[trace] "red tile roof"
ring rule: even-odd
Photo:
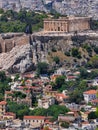
[[[62,93],[58,93],[57,92],[56,97],[59,97],[60,99],[60,97],[64,99],[69,97],[67,96]]]
[[[13,94],[13,92],[11,91],[5,91],[5,94]]]
[[[47,117],[43,116],[24,116],[24,119],[36,119],[43,120]]]
[[[8,112],[3,115],[15,116],[16,114],[12,112]]]
[[[87,121],[83,122],[81,123],[83,124],[89,124],[89,122]]]
[[[98,103],[98,99],[96,99],[94,100],[90,101],[93,103]]]
[[[46,120],[45,123],[48,124],[52,124],[54,123],[49,120]]]
[[[76,79],[76,76],[67,76],[68,79]]]
[[[1,100],[0,105],[6,105],[8,103],[6,101],[2,101]]]
[[[93,94],[97,94],[97,90],[88,90],[90,91],[85,91],[84,94],[90,94],[88,95]]]

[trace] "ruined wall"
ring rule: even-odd
[[[69,23],[69,32],[79,31],[80,33],[80,31],[89,30],[90,28],[90,21],[89,23],[90,20],[83,19],[79,20],[81,19],[77,19],[75,20],[70,20]]]
[[[8,52],[12,50],[13,48],[14,47],[18,45],[22,45],[29,44],[29,35],[27,35],[20,33],[7,33],[9,34],[4,34],[2,35],[1,33],[0,38],[0,53],[4,52]]]

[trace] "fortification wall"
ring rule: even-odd
[[[10,33],[6,34],[1,34],[0,37],[0,53],[4,52],[8,52],[12,50],[13,48],[14,47],[18,45],[20,46],[23,45],[29,44],[29,35],[26,35],[22,33]]]

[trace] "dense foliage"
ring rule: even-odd
[[[0,74],[0,101],[2,101],[4,96],[4,92],[7,90],[10,90],[10,87],[8,83],[12,80],[10,78],[6,76],[5,72],[1,71]]]
[[[91,20],[90,25],[91,25],[91,29],[96,30],[98,29],[98,20]]]
[[[96,112],[90,112],[88,115],[88,119],[94,119],[98,118],[98,115],[96,115]]]
[[[43,28],[43,18],[47,18],[47,15],[44,13],[36,13],[32,11],[31,11],[20,10],[20,12],[16,12],[11,10],[9,10],[5,12],[2,10],[0,10],[1,15],[0,18],[0,33],[11,32],[26,32],[28,29],[29,27],[29,32],[32,33],[32,31],[37,31],[42,28]]]
[[[65,128],[69,128],[69,123],[65,122],[64,122],[60,124],[62,125],[61,126]]]
[[[16,113],[16,117],[22,119],[23,119],[24,114],[25,115],[28,115],[29,111],[29,107],[24,104],[18,104],[14,102],[9,102],[8,105],[8,110],[9,112],[13,112]]]
[[[38,75],[41,74],[47,74],[48,73],[49,65],[45,62],[39,62],[37,66],[37,71]]]
[[[64,106],[54,105],[51,106],[47,109],[42,108],[38,108],[33,110],[29,110],[29,107],[23,104],[18,104],[14,102],[9,102],[8,105],[8,111],[10,111],[16,113],[16,116],[21,119],[23,119],[23,116],[26,115],[35,115],[48,116],[52,116],[54,120],[57,119],[58,115],[60,114],[64,114],[64,115],[70,110],[68,109]]]
[[[46,115],[50,116],[53,116],[53,119],[57,119],[58,115],[60,114],[64,114],[64,115],[70,110],[64,106],[54,105],[51,106],[47,109],[42,108],[38,108],[30,112],[31,115],[37,115],[48,116]]]

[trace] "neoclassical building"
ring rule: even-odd
[[[61,32],[71,32],[80,31],[89,30],[90,28],[90,18],[88,17],[77,17],[72,16],[68,17],[61,17],[58,19],[44,19],[44,31],[51,31],[56,32],[54,31]]]

